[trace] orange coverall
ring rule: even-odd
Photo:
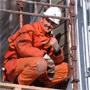
[[[57,56],[54,55],[53,50],[55,50],[51,46],[49,42],[51,40],[52,36],[53,35],[44,34],[46,33],[41,23],[41,20],[39,20],[39,21],[33,24],[29,24],[25,25],[16,32],[13,36],[8,38],[9,44],[9,48],[6,53],[5,57],[4,66],[6,68],[6,72],[7,78],[9,81],[14,82],[15,79],[18,74],[18,83],[22,85],[29,85],[37,78],[39,78],[40,81],[45,83],[46,87],[53,85],[60,82],[64,80],[68,77],[68,64],[64,62],[63,61],[64,56],[63,55],[63,51],[60,47],[61,51],[61,54]],[[42,59],[42,58],[46,52],[52,59],[55,63],[55,67],[57,68],[55,72],[55,79],[50,81],[47,77],[47,64],[46,60]],[[12,60],[9,60],[10,59]]]

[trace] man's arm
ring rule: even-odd
[[[43,57],[43,56],[45,52],[44,50],[41,50],[33,46],[33,40],[32,33],[32,29],[31,32],[23,32],[16,38],[15,42],[16,48],[21,57],[30,57],[28,56],[37,57]],[[24,29],[26,29],[25,26]]]
[[[62,62],[64,58],[63,53],[62,47],[61,49],[56,38],[53,37],[51,41],[50,42],[50,43],[53,48],[53,53],[51,55],[52,60],[53,59],[56,64],[57,62],[57,64]],[[51,51],[52,51],[52,50],[51,49]]]

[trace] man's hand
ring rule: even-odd
[[[59,46],[57,39],[53,37],[51,41],[50,39],[50,43],[53,48],[54,48],[55,52],[58,52],[60,47]]]
[[[50,55],[49,57],[46,53],[42,58],[46,60],[47,62],[47,78],[50,80],[54,80],[55,78],[55,65],[54,61],[50,58]]]

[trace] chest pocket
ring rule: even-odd
[[[50,47],[50,42],[49,44],[50,40],[50,39],[44,36],[36,36],[34,40],[34,45],[35,47],[39,47],[41,49],[46,49]]]

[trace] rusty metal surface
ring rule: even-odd
[[[53,6],[59,7],[62,8],[69,8],[69,6],[61,5],[49,4],[50,3],[38,2],[28,1],[16,0],[11,0],[13,1],[17,1],[15,2],[22,1],[24,3],[36,4],[40,5]]]
[[[35,12],[37,15],[37,4],[35,3],[34,7],[35,5]]]
[[[66,20],[65,27],[67,31],[67,42],[68,54],[68,65],[69,63],[68,68],[69,72],[68,75],[69,80],[70,79],[72,75],[71,63],[70,54],[70,38],[69,37],[70,33],[69,26],[69,22],[67,21]],[[69,15],[69,12],[67,8],[65,9],[66,11],[66,17],[70,16]]]
[[[6,3],[5,0],[3,0],[3,9],[7,8],[6,7]]]
[[[70,18],[64,17],[58,17],[45,15],[38,14],[25,12],[16,11],[3,9],[0,9],[0,11],[5,12],[18,14],[28,15],[41,17],[46,17],[51,18],[49,17],[54,18],[66,20],[70,20]]]
[[[19,27],[20,29],[23,25],[23,15],[21,14],[19,14]],[[16,3],[20,6],[18,6],[20,12],[23,12],[24,3],[20,2]]]
[[[74,8],[74,4],[75,6],[74,0],[70,0],[70,16],[71,20],[72,20],[70,24],[71,24],[71,44],[72,58],[73,71],[72,75],[73,73],[73,82],[72,80],[73,84],[73,90],[78,90],[78,84],[76,84],[80,81],[77,79],[77,64],[76,51],[76,42],[75,29],[75,19]]]

